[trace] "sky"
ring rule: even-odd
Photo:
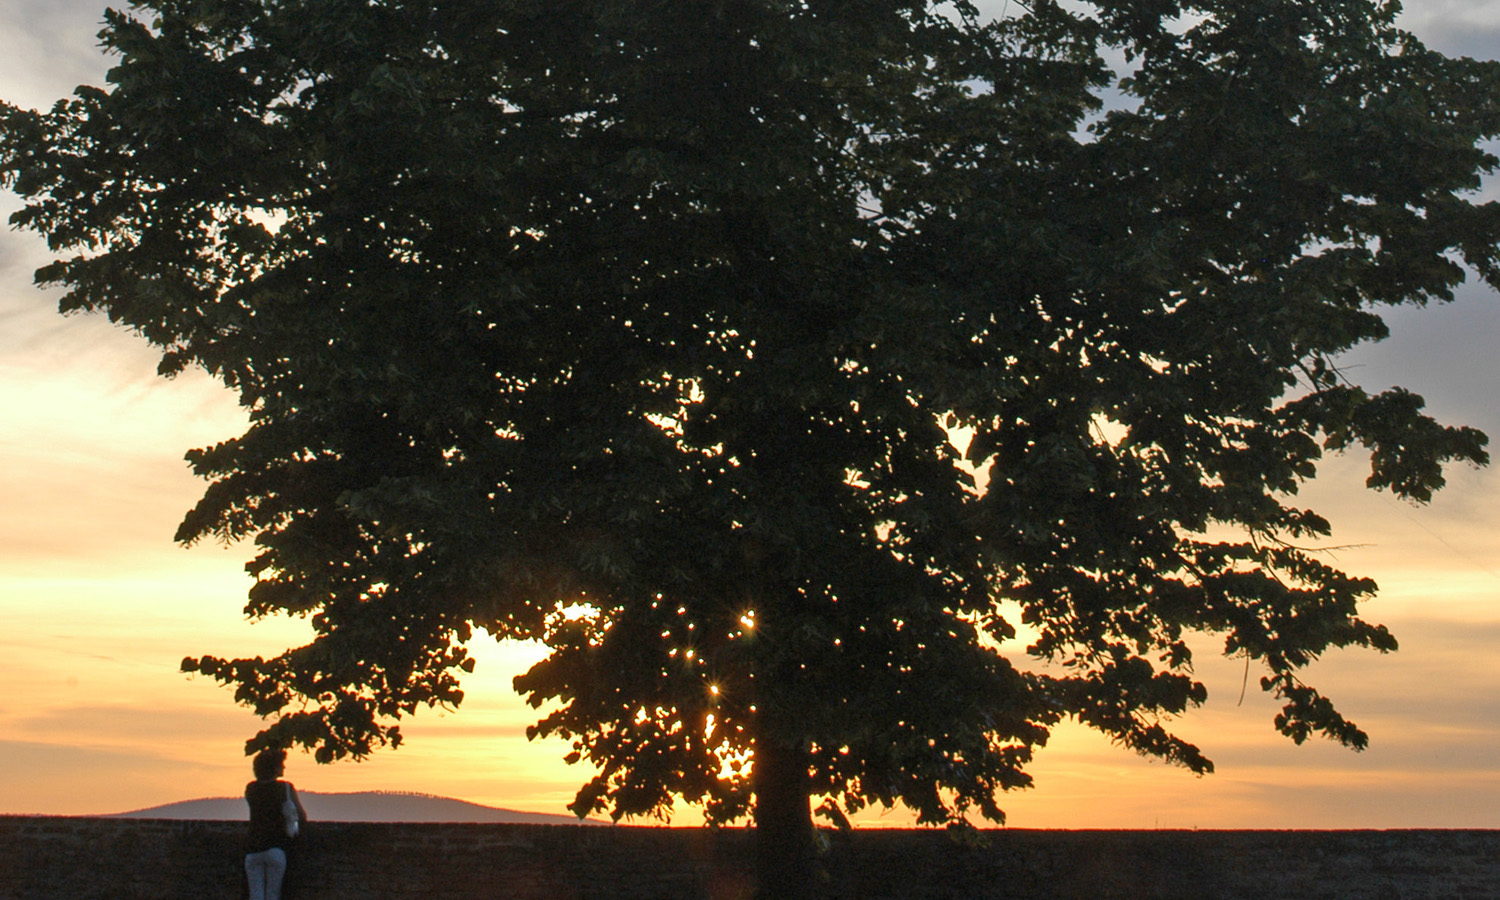
[[[203,490],[182,459],[184,452],[240,433],[247,421],[230,393],[198,372],[165,381],[155,375],[156,355],[144,342],[94,316],[59,317],[55,294],[34,288],[31,273],[50,258],[36,236],[0,228],[0,814],[108,814],[188,799],[238,794],[250,774],[242,742],[262,725],[221,686],[178,673],[184,655],[272,655],[308,637],[300,620],[245,620],[248,547],[176,546],[175,527]],[[1319,828],[1500,827],[1500,468],[1451,470],[1448,488],[1423,507],[1364,490],[1361,460],[1331,457],[1301,497],[1335,523],[1330,560],[1382,586],[1363,614],[1390,626],[1402,643],[1396,654],[1340,650],[1313,664],[1308,678],[1372,735],[1371,748],[1358,754],[1321,740],[1295,747],[1270,726],[1279,704],[1257,689],[1258,672],[1204,651],[1196,663],[1211,700],[1173,725],[1213,757],[1218,771],[1205,777],[1138,757],[1081,728],[1061,727],[1032,766],[1036,787],[1001,798],[1011,826],[1027,828]],[[510,689],[510,678],[539,656],[531,646],[475,643],[478,664],[458,713],[422,713],[402,725],[407,744],[362,762],[321,766],[294,752],[287,775],[302,788],[322,792],[393,790],[431,793],[520,810],[559,813],[593,770],[563,765],[564,741],[527,742],[524,731],[536,716]],[[1401,384],[1424,396],[1440,421],[1478,426],[1500,441],[1500,296],[1470,283],[1453,304],[1392,312],[1390,340],[1351,352],[1343,363],[1370,390]],[[43,108],[81,83],[102,84],[108,64],[95,47],[102,0],[0,0],[0,99]],[[1402,23],[1437,50],[1480,57],[1500,56],[1500,0],[1411,0]],[[863,825],[907,825],[900,810],[863,818]],[[672,824],[696,824],[695,811],[680,806]],[[9,215],[19,201],[0,193],[0,214]]]

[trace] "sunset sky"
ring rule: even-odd
[[[32,287],[32,271],[50,258],[39,238],[0,229],[0,813],[108,814],[193,798],[237,794],[250,775],[241,744],[261,726],[224,688],[177,672],[183,656],[273,654],[306,638],[300,620],[249,623],[243,618],[248,547],[174,545],[174,527],[203,489],[182,461],[184,451],[238,434],[247,421],[228,392],[198,373],[162,381],[151,348],[100,318],[58,316],[55,296]],[[1215,760],[1218,772],[1205,778],[1137,757],[1082,729],[1062,728],[1031,770],[1038,787],[1002,799],[1012,827],[1169,828],[1500,827],[1500,469],[1452,469],[1449,487],[1426,507],[1363,490],[1363,461],[1352,457],[1330,459],[1303,499],[1334,522],[1334,564],[1377,580],[1383,589],[1365,615],[1391,626],[1403,645],[1395,655],[1355,651],[1333,653],[1313,666],[1309,678],[1373,736],[1370,750],[1357,754],[1323,741],[1297,747],[1271,729],[1278,703],[1262,693],[1242,662],[1215,656],[1212,638],[1199,642],[1198,671],[1210,688],[1210,703],[1175,724]],[[439,794],[512,809],[559,813],[592,770],[564,766],[565,742],[527,743],[523,729],[537,716],[510,691],[510,678],[538,656],[532,647],[475,646],[479,662],[459,713],[423,713],[403,726],[407,745],[364,762],[322,766],[294,753],[287,777],[312,791],[400,790]],[[1453,305],[1390,314],[1393,337],[1345,358],[1350,376],[1372,390],[1400,384],[1421,393],[1441,421],[1479,426],[1500,441],[1500,296],[1471,283]],[[24,106],[47,106],[80,83],[103,84],[107,62],[96,49],[101,0],[0,0],[0,98]],[[1410,0],[1403,24],[1436,48],[1452,54],[1500,57],[1500,0]],[[0,193],[0,214],[9,215],[18,201]],[[906,824],[899,810],[870,823]],[[674,824],[694,824],[698,816],[684,807]]]

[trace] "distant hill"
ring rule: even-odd
[[[579,820],[575,816],[517,811],[486,806],[456,799],[418,793],[398,792],[319,793],[299,790],[299,795],[310,821],[367,822],[429,822],[570,825],[599,825],[608,823],[597,820]],[[243,797],[222,797],[189,800],[114,815],[109,817],[205,820],[243,820],[248,815]]]

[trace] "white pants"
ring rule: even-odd
[[[245,867],[249,885],[249,900],[280,900],[282,883],[286,869],[286,852],[280,848],[272,848],[265,851],[245,855]]]

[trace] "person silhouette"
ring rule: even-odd
[[[249,825],[245,870],[248,882],[250,900],[280,900],[282,884],[287,868],[287,851],[293,839],[289,832],[288,819],[283,810],[288,800],[295,807],[298,825],[306,821],[306,815],[294,786],[279,778],[284,774],[286,751],[282,749],[266,749],[255,755],[252,764],[255,780],[246,785],[245,796],[249,809]]]

